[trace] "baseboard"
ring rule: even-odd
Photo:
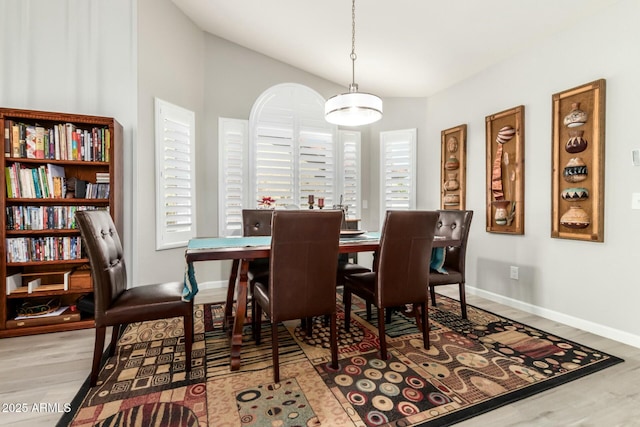
[[[533,314],[579,329],[623,343],[640,349],[640,336],[592,322],[587,320],[574,317],[555,311],[547,309],[480,289],[466,285],[466,291],[469,293],[525,312]]]

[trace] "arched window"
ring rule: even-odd
[[[359,216],[360,204],[360,134],[356,131],[338,131],[336,126],[327,122],[324,117],[325,99],[314,90],[301,84],[283,83],[270,88],[260,95],[253,106],[248,123],[240,120],[219,118],[219,169],[219,235],[241,234],[241,208],[255,208],[263,197],[270,197],[276,200],[276,208],[308,208],[309,195],[313,195],[315,203],[320,197],[324,198],[325,206],[329,207],[340,202],[341,196],[344,204],[349,204],[349,214]]]
[[[316,199],[323,196],[328,207],[338,202],[334,200],[337,193],[337,127],[324,119],[324,98],[315,91],[303,85],[291,83],[287,83],[274,86],[265,91],[254,104],[249,120],[249,137],[250,193],[256,201],[266,196],[274,198],[277,204],[284,206],[291,205],[305,208],[310,194]]]

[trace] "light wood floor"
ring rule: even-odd
[[[587,427],[640,426],[640,349],[588,333],[471,295],[468,295],[468,303],[625,359],[623,363],[457,424],[462,427],[479,426],[504,427],[576,426]],[[77,391],[89,374],[93,347],[93,329],[25,337],[0,339],[0,426],[25,427],[54,426],[62,414],[55,412],[33,412],[34,404],[59,404],[62,410],[63,405],[71,402]],[[201,290],[196,299],[197,304],[224,300],[225,290]],[[11,404],[24,404],[30,410],[26,413],[4,412],[11,408]],[[441,287],[444,294],[455,297],[454,288]]]

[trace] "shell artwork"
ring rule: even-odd
[[[458,141],[456,137],[452,136],[453,137],[450,137],[447,143],[447,148],[450,153],[454,153],[457,152],[458,148]]]
[[[496,142],[500,144],[504,144],[512,139],[516,132],[516,131],[513,127],[509,126],[504,126],[499,130],[496,138]]]
[[[587,120],[587,113],[580,109],[580,103],[576,102],[571,105],[572,109],[569,114],[565,116],[563,121],[565,126],[570,128],[584,125]]]
[[[591,221],[589,216],[580,206],[574,205],[575,206],[570,206],[568,210],[564,213],[560,219],[560,224],[568,228],[575,229],[581,229],[585,228],[589,226]]]
[[[585,200],[589,198],[589,192],[587,188],[581,187],[570,187],[572,188],[567,188],[562,191],[561,194],[562,199],[568,201],[580,201]]]
[[[583,151],[588,147],[588,142],[583,136],[585,131],[579,130],[569,130],[568,132],[570,137],[565,145],[565,150],[569,153],[578,153]]]
[[[448,170],[456,170],[458,169],[460,165],[459,161],[455,155],[452,155],[446,160],[445,165],[445,169]]]
[[[581,157],[576,157],[570,159],[564,169],[563,174],[565,181],[572,183],[577,183],[586,180],[588,175],[588,170],[586,165],[584,161]]]

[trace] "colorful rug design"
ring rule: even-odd
[[[200,426],[395,426],[438,426],[449,425],[622,362],[619,358],[469,305],[468,320],[461,319],[458,301],[439,295],[437,307],[429,307],[431,347],[425,350],[414,320],[397,311],[387,326],[388,360],[379,359],[376,314],[367,322],[363,302],[354,298],[350,331],[345,331],[341,300],[338,294],[339,370],[330,369],[329,329],[322,318],[314,319],[312,333],[309,337],[298,321],[278,325],[281,383],[273,384],[269,322],[263,322],[263,341],[259,346],[252,340],[250,325],[245,328],[241,370],[232,372],[229,368],[229,333],[222,328],[224,304],[197,305],[192,372],[187,376],[184,369],[184,347],[181,318],[129,325],[119,342],[115,356],[108,360],[100,375],[98,386],[91,389],[85,384],[72,404],[73,412],[63,416],[58,426],[135,425],[143,420],[143,425]]]

